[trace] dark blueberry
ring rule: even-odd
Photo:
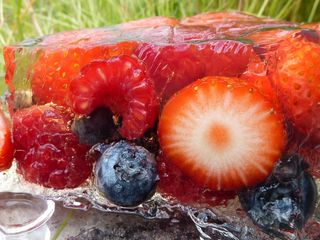
[[[138,205],[148,199],[154,194],[158,177],[154,155],[147,151],[145,148],[131,144],[125,141],[121,141],[117,143],[112,144],[105,148],[96,166],[96,184],[98,188],[105,196],[110,201],[117,205],[129,207]]]
[[[317,198],[317,188],[314,180],[310,174],[306,171],[307,165],[299,155],[291,155],[281,159],[275,167],[272,173],[265,183],[252,189],[245,190],[239,194],[240,201],[243,207],[251,219],[259,226],[269,233],[273,233],[278,236],[282,234],[279,230],[292,230],[301,229],[308,219],[312,216],[315,209]]]
[[[77,135],[80,143],[84,144],[93,145],[99,142],[101,142],[109,138],[110,138],[116,134],[116,126],[114,123],[113,115],[111,111],[107,109],[103,108],[98,108],[93,113],[86,117],[84,117],[74,120],[71,127],[73,132]]]

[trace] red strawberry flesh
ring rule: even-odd
[[[165,157],[180,168],[184,172],[201,186],[216,190],[234,190],[260,183],[268,176],[272,169],[274,164],[282,154],[286,140],[282,114],[277,112],[273,104],[251,86],[245,84],[235,78],[209,77],[197,81],[183,89],[170,99],[165,106],[160,118],[158,130],[159,141]]]

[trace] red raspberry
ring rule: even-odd
[[[69,125],[72,119],[72,115],[69,111],[57,106],[44,105],[40,106],[34,106],[17,111],[13,116],[13,132],[14,144],[16,151],[15,155],[18,165],[18,170],[24,177],[28,181],[42,185],[46,187],[50,187],[59,189],[64,188],[73,188],[78,186],[88,178],[92,170],[93,159],[87,156],[88,146],[79,144],[77,137],[69,130]]]
[[[133,139],[141,137],[147,129],[152,128],[157,117],[158,113],[158,99],[154,90],[153,81],[149,78],[144,65],[135,58],[127,56],[121,56],[104,60],[91,62],[82,69],[79,77],[71,81],[70,86],[70,100],[72,109],[77,113],[87,115],[93,112],[96,108],[103,107],[109,108],[114,114],[122,116],[122,125],[119,131],[124,138]]]
[[[158,158],[158,163],[157,163],[160,180],[158,184],[158,190],[167,197],[175,199],[183,203],[190,204],[208,204],[212,206],[221,205],[226,204],[228,200],[229,200],[235,197],[235,193],[233,192],[215,191],[205,188],[199,186],[189,178],[189,177],[182,173],[182,171],[172,163],[160,155]]]

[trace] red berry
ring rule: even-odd
[[[160,97],[165,101],[176,92],[197,79],[207,76],[239,76],[246,68],[252,51],[252,46],[237,41],[221,40],[216,40],[208,43],[198,44],[187,44],[165,45],[165,46],[146,43],[141,44],[136,50],[135,52],[138,57],[145,62],[151,77],[155,82],[155,88]]]
[[[11,167],[12,161],[13,160],[14,148],[12,143],[11,132],[11,128],[9,123],[7,119],[1,111],[0,112],[0,171],[5,170]]]
[[[105,60],[91,62],[82,69],[79,77],[71,81],[70,88],[70,100],[72,109],[77,113],[87,115],[91,113],[98,107],[104,107],[108,108],[116,115],[122,116],[122,125],[119,131],[124,138],[131,139],[142,137],[145,131],[153,127],[158,113],[158,99],[154,90],[153,82],[148,75],[144,65],[136,59],[128,56],[121,56]]]
[[[66,97],[69,85],[71,80],[79,75],[81,69],[92,61],[100,59],[104,59],[125,54],[131,54],[136,45],[134,42],[123,42],[116,44],[103,44],[97,45],[100,39],[109,34],[97,31],[97,36],[94,30],[87,32],[84,30],[80,31],[72,31],[62,34],[61,33],[45,38],[41,45],[48,46],[40,52],[39,57],[31,71],[31,81],[35,102],[41,104],[52,102],[66,107]]]
[[[165,157],[201,186],[216,190],[235,190],[256,185],[264,181],[271,172],[275,163],[282,156],[286,141],[286,134],[284,126],[283,115],[279,113],[271,101],[267,99],[252,87],[235,78],[217,77],[208,77],[198,80],[181,90],[166,103],[159,120],[158,133],[160,147]]]
[[[7,85],[8,85],[10,92],[13,92],[14,90],[13,82],[13,78],[15,67],[15,52],[14,48],[10,46],[6,46],[3,50],[4,59],[6,67],[6,71],[5,80]]]
[[[242,74],[240,78],[246,81],[246,83],[247,83],[255,88],[263,95],[269,100],[273,102],[277,109],[281,109],[280,104],[275,91],[272,85],[272,84],[268,71],[267,63],[265,61],[261,60],[261,57],[254,52],[253,52],[250,58],[246,71]]]
[[[18,170],[26,180],[35,183],[45,186],[59,189],[64,188],[73,188],[78,186],[84,182],[90,175],[92,170],[93,159],[87,156],[88,146],[79,144],[77,137],[70,130],[69,125],[73,117],[69,111],[57,106],[41,105],[43,106],[34,106],[17,111],[13,116],[13,134],[14,144],[16,151],[15,155],[18,165]]]
[[[320,72],[317,67],[320,61],[320,47],[318,44],[300,39],[290,38],[290,39],[283,41],[279,46],[277,53],[277,63],[272,75],[272,82],[290,122],[291,122],[296,131],[298,131],[302,133],[315,143],[319,143],[320,139]]]
[[[159,156],[157,160],[158,172],[160,179],[158,185],[158,191],[162,193],[165,196],[173,200],[177,200],[183,203],[188,204],[208,204],[211,206],[226,204],[228,200],[234,198],[235,194],[234,192],[214,191],[200,186],[195,183],[191,178],[186,175],[175,165],[169,161],[164,158],[163,156]]]

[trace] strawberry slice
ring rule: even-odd
[[[79,77],[72,80],[70,84],[70,105],[76,113],[88,115],[96,109],[100,107],[105,107],[109,109],[116,115],[122,115],[122,125],[119,131],[122,136],[128,139],[134,139],[143,136],[145,131],[153,127],[158,114],[158,99],[154,90],[153,82],[149,77],[143,64],[138,59],[127,56],[121,56],[108,59],[109,60],[94,61],[87,65],[82,69]]]
[[[272,81],[282,103],[283,107],[294,127],[312,141],[319,143],[320,139],[320,73],[317,67],[320,61],[320,47],[318,44],[308,41],[292,38],[280,43],[277,53],[278,58],[276,67],[272,76]]]
[[[206,186],[213,190],[234,190],[255,185],[265,180],[282,153],[286,142],[286,137],[282,114],[275,109],[273,104],[251,86],[245,84],[237,78],[213,77],[209,77],[199,80],[186,87],[171,98],[164,107],[159,123],[158,132],[160,146],[165,156],[201,186]]]
[[[0,162],[0,171],[10,168],[13,160],[14,148],[12,143],[11,132],[11,128],[9,123],[7,119],[1,111],[0,113]]]

